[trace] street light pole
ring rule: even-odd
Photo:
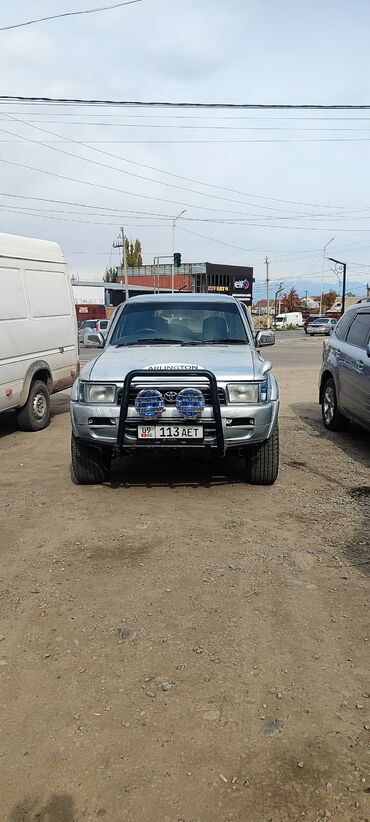
[[[325,260],[326,250],[328,246],[335,238],[333,236],[323,248],[322,269],[321,285],[320,302],[320,306],[319,313],[321,317],[322,312],[322,308],[323,288],[324,282],[325,264]]]
[[[270,327],[270,316],[269,295],[269,286],[270,282],[269,275],[269,261],[267,255],[265,260],[266,272],[266,290],[267,312],[267,329],[271,328]]]
[[[342,305],[341,314],[343,315],[345,311],[345,307],[346,285],[347,265],[345,262],[332,258],[329,257],[328,259],[333,262],[337,264],[342,266],[343,271],[342,294]]]
[[[274,305],[275,321],[275,327],[276,327],[277,307],[277,299],[279,295],[283,290],[283,284],[284,283],[280,282],[279,287],[275,293]]]
[[[174,289],[175,269],[174,265],[175,243],[175,235],[176,221],[187,211],[185,209],[173,219],[172,226],[172,265],[171,288],[171,292],[174,293]]]

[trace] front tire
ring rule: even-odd
[[[246,479],[249,484],[256,485],[270,485],[274,484],[277,478],[279,469],[279,430],[277,425],[276,425],[269,439],[262,443],[256,446],[252,446],[246,450]]]
[[[332,378],[328,378],[323,388],[321,406],[323,423],[326,429],[330,431],[338,431],[345,430],[348,426],[349,422],[347,418],[339,412],[337,402],[336,390],[334,381]]]
[[[90,485],[101,484],[109,479],[111,460],[111,455],[108,450],[92,446],[77,438],[72,433],[71,444],[71,458],[73,477],[77,484]]]
[[[31,384],[29,395],[26,404],[17,411],[17,422],[20,430],[34,432],[42,430],[48,426],[50,421],[50,397],[48,389],[44,382],[37,380]]]

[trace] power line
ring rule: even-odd
[[[71,142],[76,144],[80,147],[87,148],[105,156],[111,157],[132,165],[149,169],[161,174],[201,185],[226,191],[232,193],[237,193],[255,199],[270,199],[271,201],[282,202],[289,204],[299,204],[288,201],[280,200],[273,198],[267,198],[222,187],[167,172],[145,164],[129,160],[126,158],[96,148],[92,148],[87,144],[71,138]],[[244,205],[248,204],[233,199],[221,197],[196,191],[185,187],[154,180],[152,178],[144,177],[115,167],[107,166],[113,170],[117,170],[128,175],[166,186],[173,187],[203,196],[208,196],[213,198]],[[60,137],[60,135],[35,125],[29,125],[33,129],[55,137]],[[0,129],[6,133],[40,145],[45,146],[41,141],[35,141],[22,135],[17,135],[4,129]],[[274,208],[263,205],[254,204],[259,208],[263,207],[265,210],[280,211],[286,211],[291,213],[291,209]],[[3,115],[8,119],[26,126],[27,122],[11,115]],[[54,148],[47,144],[46,147],[59,152],[65,153],[69,156],[76,157],[69,152],[65,152],[61,149]],[[76,158],[105,167],[105,165],[89,159],[77,157]],[[320,207],[316,205],[300,203],[304,205],[312,207]],[[321,207],[333,208],[333,206],[323,206]],[[295,213],[300,213],[295,210]]]
[[[318,132],[369,132],[370,126],[365,128],[353,127],[326,127],[266,126],[242,126],[238,125],[234,126],[226,125],[203,125],[167,123],[162,124],[152,123],[112,123],[108,121],[100,122],[92,122],[88,120],[76,121],[70,121],[63,119],[63,122],[52,120],[27,119],[21,121],[25,124],[30,125],[34,123],[51,124],[58,124],[64,127],[70,125],[74,126],[78,125],[105,128],[145,129],[184,130],[231,131],[263,131]],[[5,116],[11,116],[3,112],[1,113]],[[63,138],[67,140],[70,138]]]
[[[142,217],[146,216],[164,219],[173,219],[172,215],[160,214],[153,212],[149,212],[115,208],[89,204],[81,203],[70,201],[59,200],[31,195],[30,196],[18,194],[0,192],[0,197],[7,197],[19,199],[34,200],[42,202],[63,205],[68,205],[90,209],[98,209],[102,211],[112,212],[122,216],[126,214],[133,215],[138,215]]]
[[[225,213],[226,209],[218,209],[209,207],[205,207],[193,204],[181,203],[177,201],[170,201],[157,197],[151,195],[139,194],[125,190],[118,189],[86,181],[81,181],[41,169],[36,169],[33,167],[3,159],[0,158],[0,161],[9,164],[48,174],[59,178],[95,187],[104,188],[108,190],[116,191],[133,196],[164,202],[171,202],[171,204],[182,205],[202,210]],[[122,169],[118,169],[107,164],[79,156],[69,152],[41,143],[42,146],[72,157],[76,159],[85,161],[97,166],[128,174],[135,177],[141,177],[141,175],[135,175]],[[271,226],[267,227],[281,228],[285,228],[297,230],[313,230],[320,231],[323,227]],[[362,232],[370,230],[368,229],[345,229],[331,228],[327,230],[342,230],[354,232]],[[233,212],[229,211],[229,213],[237,214],[238,216],[243,215],[249,219],[255,216],[244,212]],[[33,143],[40,144],[40,141],[36,141],[22,135],[20,139]],[[7,118],[24,125],[23,121],[7,114]],[[263,224],[256,224],[244,221],[243,224],[258,227],[263,227]],[[31,127],[48,134],[52,133],[35,125]],[[8,132],[5,128],[0,130],[13,136],[18,136],[11,132]],[[191,191],[196,194],[202,194],[202,192]],[[307,216],[312,217],[312,215],[300,215],[303,217]],[[284,219],[280,217],[275,217],[275,219]],[[225,200],[227,198],[216,198]],[[77,143],[84,147],[84,144]],[[268,219],[259,217],[259,219]],[[214,197],[214,195],[205,195],[210,196]],[[97,149],[100,153],[104,153]],[[182,187],[175,186],[182,189]],[[163,185],[169,185],[165,183]],[[153,181],[157,183],[158,181]]]
[[[6,26],[0,27],[0,31],[6,31],[28,26],[43,22],[69,17],[75,16],[92,14],[110,10],[145,1],[143,0],[125,0],[125,2],[121,2],[114,4],[90,9],[59,13],[55,15],[29,20],[19,23]]]
[[[97,225],[117,228],[119,225],[119,221],[113,223],[103,222],[99,222],[88,220],[83,220],[71,219],[64,217],[54,217],[48,214],[42,214],[30,212],[14,208],[12,209],[7,209],[10,214],[19,214],[24,217],[34,217],[38,219],[46,219],[61,222],[67,222],[75,224]],[[131,224],[126,223],[127,226],[131,228],[146,228],[150,227],[157,228],[158,224],[151,225]],[[168,228],[172,223],[168,222],[167,224]]]
[[[248,116],[210,115],[174,114],[172,111],[167,114],[156,114],[151,111],[147,114],[136,114],[131,112],[126,114],[105,113],[99,114],[96,110],[90,114],[74,113],[69,111],[68,115],[64,112],[61,113],[52,111],[51,112],[35,111],[31,110],[29,111],[22,111],[23,116],[51,117],[79,117],[83,116],[87,118],[96,117],[113,119],[114,118],[136,120],[144,120],[148,118],[158,120],[194,120],[198,122],[209,120],[216,122],[230,121],[257,122],[286,122],[291,121],[298,122],[350,122],[354,121],[359,122],[367,122],[370,118],[362,116],[357,117],[347,116],[336,117],[330,116],[309,117],[295,116],[297,117],[284,116],[280,117],[276,116],[269,117],[265,115],[259,116]],[[49,108],[56,107],[69,108],[69,105],[61,106],[50,104]],[[10,114],[10,111],[4,111],[3,114]],[[24,103],[19,103],[19,105],[27,105]]]
[[[198,210],[225,213],[228,209],[220,209],[177,201],[174,201],[152,195],[140,194],[126,190],[69,177],[57,174],[53,172],[0,158],[0,162],[19,167],[25,168],[69,181],[77,182],[81,184],[104,189],[121,193],[131,196],[168,203],[173,205],[197,209]],[[129,174],[132,176],[138,176],[131,173],[110,165],[76,155],[70,152],[55,148],[23,136],[20,138],[28,142],[40,144],[45,147],[76,159],[81,160],[100,167]],[[245,212],[229,211],[227,213],[250,216]],[[12,134],[12,132],[8,132],[4,129],[0,129],[2,131]]]
[[[370,104],[291,104],[281,103],[277,104],[261,103],[224,103],[165,101],[134,101],[122,100],[44,97],[17,95],[0,95],[0,101],[44,104],[78,105],[122,107],[185,109],[236,110],[302,110],[306,111],[311,110],[323,111],[328,110],[338,111],[343,110],[370,110]],[[130,0],[130,2],[142,2],[142,0]],[[71,12],[70,14],[77,14],[77,12]],[[6,30],[6,26],[0,30]],[[55,15],[57,17],[66,15]]]
[[[181,139],[149,139],[131,140],[109,141],[96,141],[90,140],[91,143],[106,142],[118,142],[122,144],[135,145],[174,145],[178,144],[185,145],[196,145],[259,144],[286,143],[331,143],[335,142],[340,143],[369,142],[370,138],[356,138],[345,137],[341,138],[298,138],[236,139],[227,140],[223,139],[207,140],[209,139],[193,139],[189,140]],[[73,142],[71,139],[62,138],[61,140],[53,141],[47,141],[56,143]],[[18,142],[16,141],[2,141],[5,142]]]

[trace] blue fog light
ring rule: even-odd
[[[164,412],[164,399],[159,391],[150,389],[144,389],[139,392],[135,400],[135,409],[139,415],[145,418],[157,418]]]
[[[202,392],[197,389],[188,388],[190,389],[184,389],[177,395],[176,404],[178,410],[184,418],[189,419],[198,418],[203,412],[205,405],[205,400]]]

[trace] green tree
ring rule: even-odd
[[[103,280],[108,283],[112,283],[117,281],[118,270],[117,267],[107,267],[106,270]]]
[[[290,291],[284,294],[281,301],[283,310],[288,312],[292,312],[301,311],[304,307],[304,302],[299,296],[295,288],[293,286]]]
[[[334,303],[338,296],[336,291],[332,290],[330,291],[322,294],[322,307],[323,311],[329,311],[332,307]]]
[[[142,257],[142,251],[141,242],[137,238],[134,243],[126,237],[125,240],[125,250],[127,263],[128,267],[133,267],[142,266],[143,262]]]
[[[134,252],[137,266],[141,266],[143,265],[142,252],[141,243],[137,238],[135,241],[134,248]]]

